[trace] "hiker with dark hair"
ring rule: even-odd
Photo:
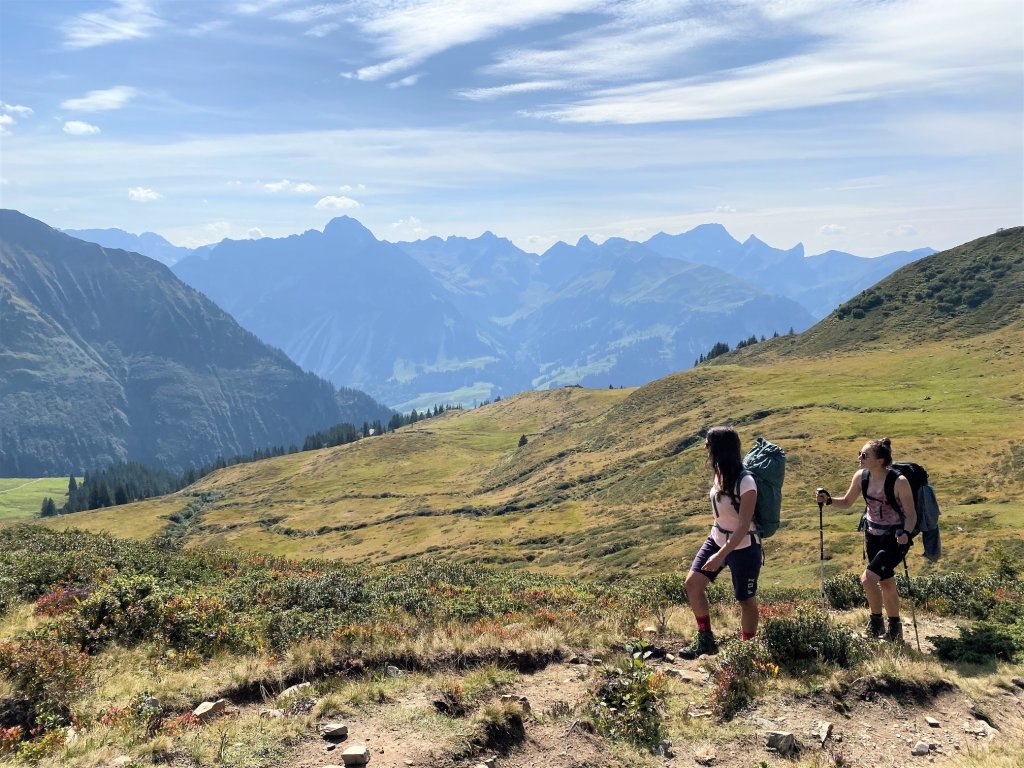
[[[866,508],[862,522],[865,533],[865,556],[868,562],[861,579],[871,614],[867,631],[869,636],[901,643],[903,637],[899,598],[894,572],[909,550],[917,521],[914,494],[907,478],[891,469],[892,459],[891,441],[886,438],[865,443],[858,456],[861,468],[854,474],[847,492],[841,497],[830,497],[827,491],[818,490],[817,503],[833,505],[839,508],[849,508],[863,495]],[[888,617],[888,629],[883,625],[883,609]],[[887,493],[886,482],[892,483],[891,494]]]
[[[742,637],[745,641],[755,636],[759,616],[756,595],[758,578],[763,559],[761,542],[753,522],[757,496],[757,487],[754,476],[743,468],[740,437],[732,427],[718,426],[708,430],[705,442],[708,465],[713,472],[710,499],[715,521],[710,533],[695,557],[685,582],[689,602],[695,616],[698,631],[691,645],[679,651],[680,658],[689,659],[718,652],[717,642],[711,628],[710,607],[706,592],[710,584],[727,565],[730,569],[735,597],[740,603]]]

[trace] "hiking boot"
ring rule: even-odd
[[[885,625],[881,614],[871,614],[865,633],[867,638],[882,638],[885,634]]]
[[[885,640],[894,643],[903,643],[903,627],[901,619],[889,617],[888,631],[885,634]]]
[[[677,655],[680,658],[686,660],[693,660],[698,658],[702,655],[715,655],[718,651],[718,646],[714,634],[710,631],[698,631],[690,645],[681,649]]]

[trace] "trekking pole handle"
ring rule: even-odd
[[[828,491],[824,488],[820,487],[816,489],[816,494],[824,494],[826,498],[824,505],[832,505],[832,499]],[[819,510],[822,506],[822,503],[819,501]]]

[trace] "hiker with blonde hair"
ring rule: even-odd
[[[865,557],[868,562],[861,579],[871,614],[867,630],[869,636],[902,643],[903,632],[900,614],[900,602],[895,577],[895,569],[904,559],[911,545],[917,519],[914,494],[909,480],[901,474],[895,473],[893,505],[886,492],[886,484],[892,462],[891,440],[886,438],[867,442],[858,453],[860,469],[854,474],[847,492],[841,497],[832,497],[823,488],[817,492],[817,502],[844,509],[850,507],[863,495],[866,508],[862,522],[865,533]],[[888,618],[888,630],[883,622],[883,609]]]

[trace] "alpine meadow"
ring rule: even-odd
[[[393,0],[0,0],[0,768],[1024,768],[1024,27],[1019,0],[756,2]]]

